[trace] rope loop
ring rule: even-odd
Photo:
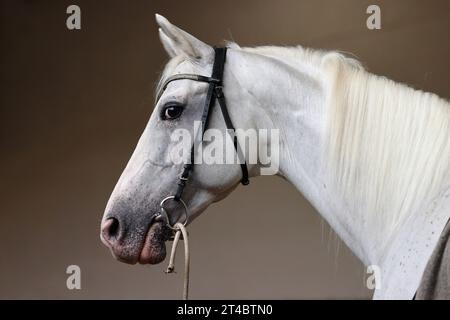
[[[171,273],[175,273],[175,267],[174,263],[176,251],[181,234],[183,234],[185,259],[184,274],[183,296],[183,300],[188,300],[189,284],[189,272],[190,258],[189,249],[188,234],[184,224],[179,222],[177,222],[173,227],[174,231],[176,229],[174,239],[172,245],[171,253],[168,266],[165,272],[168,274]]]
[[[177,248],[181,235],[183,235],[184,245],[185,260],[184,273],[183,300],[188,300],[189,282],[189,276],[190,256],[189,249],[188,234],[186,229],[186,225],[189,217],[188,212],[188,208],[185,202],[180,198],[177,199],[176,196],[168,196],[161,201],[160,206],[160,215],[165,221],[167,226],[175,233],[172,245],[170,257],[168,266],[165,272],[166,274],[175,273],[175,257]],[[185,218],[183,222],[177,222],[173,225],[171,225],[169,217],[163,205],[170,200],[181,203],[184,209],[184,214]]]

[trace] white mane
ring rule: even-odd
[[[367,72],[358,61],[337,52],[326,52],[299,47],[273,47],[242,48],[242,50],[280,59],[285,63],[294,66],[299,63],[309,63],[325,71],[328,90],[327,112],[328,120],[328,130],[325,154],[325,160],[335,179],[335,188],[344,199],[350,212],[360,214],[364,219],[356,219],[363,224],[356,228],[382,246],[390,239],[381,239],[377,231],[382,230],[387,234],[392,234],[398,224],[404,222],[409,214],[425,209],[430,202],[450,181],[450,103],[434,94],[415,90],[407,86]]]
[[[330,88],[328,106],[329,129],[327,155],[330,168],[335,171],[337,187],[352,212],[358,213],[365,217],[359,230],[366,233],[377,230],[385,230],[389,235],[410,214],[426,208],[432,199],[449,183],[450,163],[450,104],[434,94],[418,91],[385,78],[373,75],[360,68],[355,68],[342,59],[331,58],[323,63],[330,75]],[[377,239],[380,246],[390,239]]]

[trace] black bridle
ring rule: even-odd
[[[208,125],[211,111],[215,104],[216,98],[219,103],[220,108],[228,131],[236,132],[228,112],[223,91],[223,75],[227,48],[214,48],[215,52],[215,56],[212,73],[211,77],[193,74],[178,74],[171,76],[165,81],[160,90],[157,97],[157,102],[171,81],[182,80],[190,80],[208,83],[209,85],[201,119],[202,130],[201,135],[201,141]],[[191,149],[190,163],[185,164],[179,178],[176,194],[167,198],[180,202],[185,186],[194,167],[195,148],[194,147],[196,142],[194,138],[194,142]],[[240,165],[242,172],[241,184],[245,185],[249,184],[248,170],[245,159]],[[238,155],[238,160],[243,154],[239,146],[236,134],[233,137],[234,147]],[[187,206],[183,203],[185,207]],[[163,203],[162,201],[161,208]]]

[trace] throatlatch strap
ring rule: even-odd
[[[227,129],[235,131],[235,129],[232,122],[227,109],[224,95],[221,86],[216,86],[215,91],[216,96],[218,100]],[[238,143],[237,135],[234,133],[233,140],[234,147],[238,156],[238,159],[240,163],[242,174],[241,183],[244,185],[248,185],[249,183],[248,171],[246,162],[245,157]],[[243,159],[243,162],[240,161]]]
[[[216,48],[216,58],[221,62],[218,66],[217,74],[215,74],[213,69],[212,78],[220,79],[220,83],[214,83],[214,96],[213,100],[217,98],[221,109],[224,120],[226,124],[227,129],[235,131],[233,124],[230,117],[226,106],[225,97],[223,93],[223,77],[224,67],[226,60],[226,52],[227,48]],[[249,184],[247,165],[244,157],[242,151],[239,146],[236,133],[233,138],[234,147],[238,156],[239,162],[242,158],[244,159],[243,163],[240,163],[242,174],[241,182],[244,186]],[[215,101],[211,102],[214,103]]]

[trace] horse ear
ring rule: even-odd
[[[172,58],[176,56],[177,56],[177,52],[176,52],[174,43],[173,42],[164,32],[160,27],[159,29],[159,34],[160,40],[164,48],[170,57]]]
[[[160,39],[169,56],[172,57],[179,55],[185,55],[190,58],[201,60],[210,57],[214,52],[213,48],[186,32],[173,25],[164,17],[156,13],[156,21],[160,28],[159,31]]]

